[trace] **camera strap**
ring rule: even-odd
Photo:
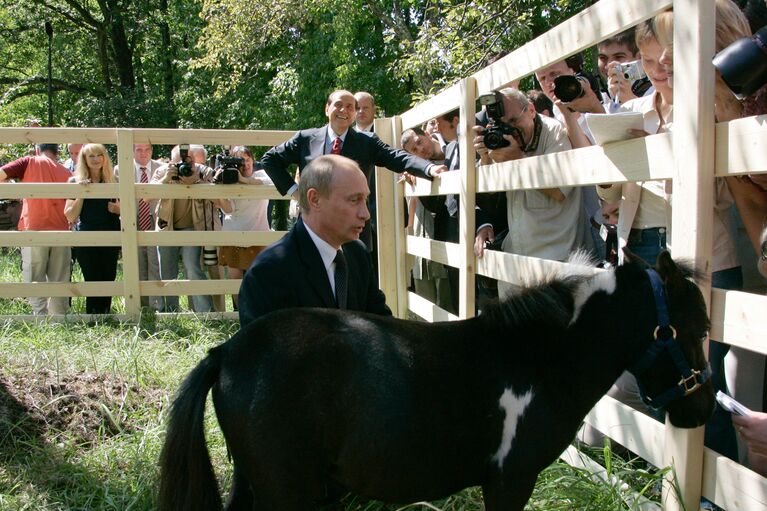
[[[540,141],[540,137],[542,129],[542,122],[540,118],[540,114],[535,114],[534,121],[534,128],[533,135],[530,141],[522,150],[526,153],[531,153],[536,151],[538,147]]]

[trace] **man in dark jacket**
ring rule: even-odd
[[[270,311],[293,307],[316,307],[345,309],[369,312],[384,315],[391,315],[383,294],[378,288],[369,253],[358,239],[370,215],[367,206],[369,191],[366,177],[355,162],[343,156],[328,155],[315,158],[303,171],[299,189],[301,217],[290,232],[281,240],[263,251],[257,258],[243,279],[239,292],[239,311],[241,328]]]

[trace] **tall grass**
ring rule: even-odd
[[[179,383],[210,347],[224,341],[237,330],[235,321],[202,321],[191,318],[159,319],[149,314],[137,325],[114,321],[28,324],[10,321],[0,324],[0,388],[0,510],[154,510],[158,475],[157,461],[164,437],[166,412]],[[579,510],[630,510],[623,485],[595,481],[588,472],[557,462],[541,474],[528,511]],[[341,507],[348,511],[421,510],[470,511],[483,509],[480,488],[470,488],[440,502],[393,506],[346,496]],[[641,462],[626,461],[614,455],[609,448],[589,453],[601,459],[609,472],[656,500],[660,497],[654,492],[662,473],[654,473]],[[206,422],[209,451],[223,492],[229,488],[232,471],[221,434],[209,405]],[[0,281],[20,281],[18,252],[0,256]],[[29,313],[29,308],[22,299],[0,299],[0,314]],[[15,401],[26,412],[11,414],[7,408]]]

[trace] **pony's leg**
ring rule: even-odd
[[[533,491],[537,478],[537,474],[526,474],[513,477],[496,476],[488,483],[483,486],[483,498],[485,505],[486,511],[523,511]]]
[[[255,505],[253,495],[250,484],[242,470],[235,464],[234,469],[233,480],[231,490],[226,504],[224,509],[227,511],[253,511]]]

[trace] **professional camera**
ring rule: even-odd
[[[177,171],[177,175],[172,178],[178,180],[181,177],[189,177],[193,175],[195,171],[195,165],[193,160],[189,153],[189,144],[183,144],[179,146],[181,162],[174,165]]]
[[[767,26],[760,28],[752,37],[744,37],[732,43],[717,54],[713,59],[713,65],[720,73],[724,81],[737,98],[741,100],[755,92],[767,82]]]
[[[585,90],[583,87],[583,79],[587,82],[598,98],[601,98],[599,79],[593,75],[586,73],[578,73],[574,75],[563,75],[554,79],[554,93],[558,99],[565,103],[571,102],[585,95]]]
[[[214,179],[214,183],[221,184],[233,184],[238,182],[241,171],[244,167],[245,160],[240,157],[229,156],[225,152],[216,156],[214,166],[216,173],[216,178]]]
[[[618,71],[623,79],[630,83],[631,83],[631,90],[634,95],[638,97],[643,97],[651,85],[651,83],[644,70],[640,59],[619,65]]]
[[[510,145],[510,142],[504,138],[504,135],[512,135],[516,139],[520,146],[524,146],[522,135],[519,129],[500,120],[505,114],[503,103],[503,96],[500,92],[496,91],[495,92],[481,95],[479,99],[480,104],[484,106],[487,112],[489,120],[484,132],[483,140],[485,147],[491,150],[502,148]]]

